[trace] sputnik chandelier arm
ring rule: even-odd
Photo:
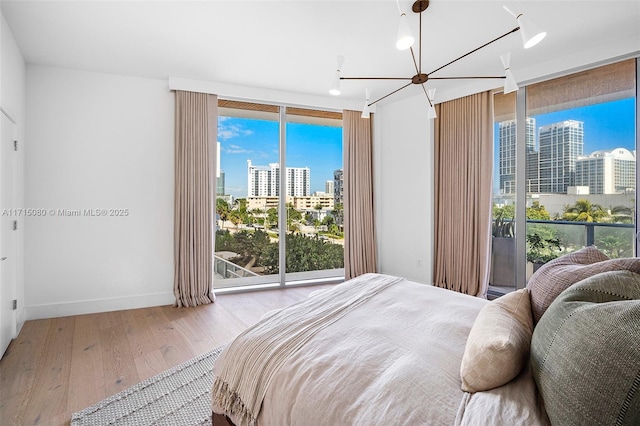
[[[504,93],[508,93],[519,89],[509,67],[509,55],[505,54],[501,58],[506,75],[498,76],[465,76],[431,77],[431,75],[492,44],[513,33],[520,31],[525,49],[531,47],[539,42],[546,36],[546,32],[534,30],[530,22],[525,30],[522,13],[517,15],[504,6],[504,9],[516,19],[518,26],[507,32],[458,57],[428,73],[422,73],[422,13],[429,7],[429,0],[416,0],[412,6],[412,12],[419,14],[418,59],[412,46],[415,41],[408,26],[406,14],[402,10],[397,0],[398,9],[400,14],[400,22],[396,47],[401,50],[410,50],[416,73],[413,77],[344,77],[339,73],[343,58],[339,57],[336,81],[347,80],[401,80],[410,82],[401,87],[369,103],[368,94],[366,104],[367,108],[388,97],[414,84],[421,85],[429,103],[429,118],[435,118],[435,109],[433,103],[434,89],[427,90],[424,84],[431,80],[482,79],[505,79]]]
[[[511,34],[520,30],[521,28],[517,27],[496,38],[476,48],[445,64],[437,68],[429,73],[428,75],[432,74],[466,57],[487,46]],[[470,78],[480,78],[478,77],[467,77]]]

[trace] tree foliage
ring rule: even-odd
[[[603,251],[608,256],[611,258],[633,257],[633,234],[628,231],[628,229],[612,228],[605,228],[600,230],[596,243],[599,249]]]
[[[514,226],[515,206],[512,204],[502,206],[498,206],[494,204],[493,207],[492,236],[498,238],[514,238]]]
[[[262,266],[268,274],[277,273],[279,269],[279,246],[277,242],[271,242],[267,233],[260,230],[231,233],[227,230],[216,231],[216,251],[231,251],[237,253],[238,257],[230,260],[243,267],[256,266]],[[331,243],[316,236],[310,237],[298,234],[286,234],[286,272],[298,272],[340,268],[344,267],[344,250],[342,245]]]
[[[578,199],[573,206],[569,205],[564,207],[563,219],[567,221],[590,222],[599,222],[608,217],[608,213],[601,205],[592,203],[586,199]]]
[[[532,206],[526,208],[526,215],[527,219],[534,220],[550,220],[550,213],[546,210],[545,206],[540,204],[540,202],[536,200],[537,201],[533,201]]]
[[[635,210],[633,207],[621,206],[615,206],[610,209],[611,213],[612,221],[618,223],[633,223],[634,220]]]
[[[592,202],[586,198],[579,199],[572,205],[565,205],[562,214],[557,214],[553,219],[543,204],[537,200],[533,201],[531,206],[526,208],[526,236],[527,260],[534,263],[544,263],[563,254],[572,252],[585,245],[585,227],[590,225],[571,226],[566,224],[556,224],[553,220],[562,220],[576,222],[599,223],[622,223],[633,224],[635,215],[635,201],[631,201],[631,207],[625,206],[614,206],[606,209],[601,205]],[[632,229],[616,227],[591,225],[595,227],[595,245],[611,258],[629,257],[633,256],[633,248],[634,234]],[[493,205],[492,209],[493,217],[493,236],[513,237],[512,231],[515,208],[513,204],[501,206]],[[543,223],[534,223],[529,221],[543,221]]]
[[[271,227],[277,227],[278,225],[278,210],[275,208],[271,208],[267,210],[267,214],[266,218],[265,229],[269,229]]]
[[[219,216],[221,221],[222,221],[222,229],[224,229],[224,222],[229,219],[229,216],[231,209],[227,201],[222,198],[216,198],[216,212]]]
[[[310,237],[298,234],[286,234],[286,272],[298,272],[340,268],[344,267],[344,251],[343,246],[331,243],[321,239],[316,236]],[[278,247],[276,243],[271,243],[267,249],[263,258],[263,263],[268,273],[274,273],[278,271],[278,264],[279,258],[278,251]]]

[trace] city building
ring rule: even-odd
[[[526,133],[526,193],[566,194],[580,188],[588,194],[617,194],[635,191],[635,153],[623,148],[597,151],[588,156],[583,156],[584,138],[583,122],[573,120],[569,120],[541,127],[539,131],[539,150],[535,150],[535,118],[527,118]],[[499,165],[500,193],[506,195],[516,193],[516,122],[512,120],[499,123]]]
[[[499,166],[500,192],[503,194],[512,194],[516,192],[516,124],[515,120],[510,120],[499,123]],[[539,176],[537,166],[537,153],[535,149],[535,118],[526,118],[526,132],[525,141],[527,157],[527,187],[534,189],[537,193]],[[535,163],[530,163],[530,161],[535,161]],[[531,169],[528,164],[532,164]]]
[[[216,166],[216,196],[225,195],[225,178],[224,171],[222,171],[220,163],[221,159],[221,144],[218,140],[217,143]]]
[[[301,168],[286,167],[286,180],[287,184],[286,189],[286,195],[297,197],[310,196],[310,171],[309,167]]]
[[[249,196],[251,197],[247,197],[247,211],[253,211],[257,209],[265,211],[269,209],[273,208],[277,209],[279,205],[279,197],[273,197],[263,196],[253,197]],[[286,203],[291,202],[290,197],[286,197]]]
[[[343,180],[343,169],[338,169],[334,171],[334,205],[339,204],[344,204]]]
[[[635,154],[624,148],[617,148],[610,150],[605,150],[597,151],[586,157],[578,158],[576,162],[575,185],[580,186],[588,186],[590,194],[615,194],[631,192],[635,191],[635,169],[636,165]]]
[[[276,197],[280,195],[280,188],[279,184],[280,172],[280,167],[278,163],[271,163],[267,166],[257,166],[252,164],[251,160],[247,160],[248,170],[248,197]],[[310,171],[309,167],[301,168],[286,167],[286,186],[285,195],[290,196],[310,196]]]
[[[335,190],[335,182],[332,180],[327,180],[325,183],[325,192],[333,195]]]
[[[311,196],[299,197],[293,197],[293,205],[295,209],[301,211],[305,211],[318,210],[317,207],[320,206],[322,210],[333,210],[334,206],[334,198],[333,194],[321,193],[315,193]]]
[[[322,210],[326,211],[334,209],[334,201],[333,194],[328,194],[319,192],[309,196],[303,196],[299,197],[293,196],[286,196],[285,204],[289,205],[290,204],[297,210],[307,212],[312,212],[319,209],[315,208],[320,205]],[[279,197],[263,196],[259,196],[257,197],[247,197],[247,209],[250,211],[257,209],[265,211],[271,208],[277,209],[279,206]]]
[[[219,196],[225,195],[225,174],[223,170],[218,169],[216,181],[216,195]]]
[[[534,151],[532,152],[527,152],[526,157],[526,178],[525,189],[527,193],[540,193],[540,176],[539,161],[540,155],[538,151]]]
[[[559,193],[566,194],[568,186],[576,186],[576,163],[579,157],[583,156],[584,138],[583,122],[572,120],[567,120],[560,122],[540,127],[539,132],[539,189],[541,193]]]

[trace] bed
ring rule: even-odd
[[[236,425],[524,425],[640,424],[640,258],[611,259],[591,245],[543,265],[529,280],[527,287],[490,301],[388,275],[367,274],[325,290],[314,291],[305,301],[266,315],[230,343],[215,362],[212,395],[213,423],[228,420]]]

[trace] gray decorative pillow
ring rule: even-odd
[[[543,265],[530,279],[527,286],[531,292],[531,301],[534,324],[538,322],[548,307],[559,294],[571,285],[586,278],[601,272],[625,269],[640,273],[640,259],[610,259],[594,246],[587,246],[575,252],[562,256]]]
[[[640,275],[627,271],[613,271],[595,275],[571,286],[555,299],[534,329],[531,345],[531,369],[551,423],[565,425],[640,425]]]

